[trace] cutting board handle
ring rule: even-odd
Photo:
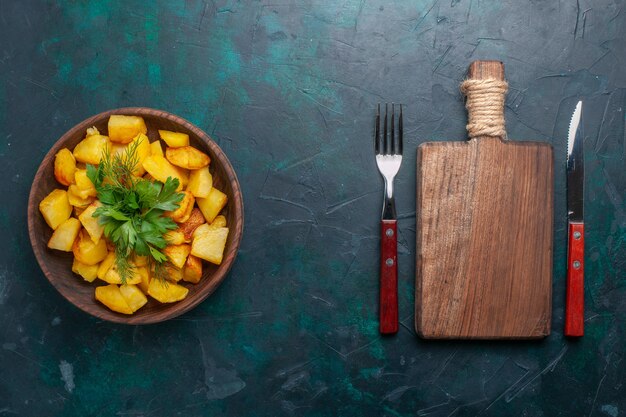
[[[468,123],[467,128],[470,138],[496,137],[502,139],[506,139],[504,115],[504,100],[508,87],[505,80],[503,63],[499,61],[475,61],[470,64],[467,80],[462,83],[461,90],[467,97],[466,106],[468,113]],[[487,82],[481,83],[473,82],[473,81],[482,80]],[[494,80],[488,83],[487,80]]]

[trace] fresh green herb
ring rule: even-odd
[[[176,191],[179,185],[179,180],[168,177],[165,183],[135,177],[133,174],[139,162],[137,152],[139,140],[130,144],[122,154],[113,155],[107,150],[98,166],[87,165],[87,175],[96,188],[98,200],[103,204],[92,214],[104,228],[104,234],[115,247],[117,269],[123,283],[133,276],[133,266],[129,258],[134,254],[147,257],[157,277],[164,275],[162,268],[167,258],[163,251],[167,244],[164,235],[167,231],[175,229],[177,225],[171,218],[163,216],[164,212],[176,210],[185,195]]]

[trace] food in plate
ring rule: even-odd
[[[87,129],[85,137],[72,149],[62,148],[55,156],[54,175],[60,186],[51,191],[39,204],[40,213],[53,232],[48,244],[48,248],[73,253],[72,272],[87,282],[105,284],[95,287],[94,298],[111,310],[123,314],[133,314],[147,304],[149,297],[161,303],[172,303],[184,299],[189,293],[188,285],[202,282],[203,261],[220,265],[229,231],[225,216],[220,214],[229,201],[227,195],[213,186],[209,155],[190,145],[189,137],[186,133],[158,130],[159,139],[149,142],[146,122],[140,116],[111,115],[106,135],[94,127]]]

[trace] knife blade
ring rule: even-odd
[[[568,255],[565,328],[563,333],[567,336],[579,337],[584,335],[584,204],[584,162],[582,121],[582,101],[578,101],[570,122],[568,135],[567,172],[567,197],[568,219]]]

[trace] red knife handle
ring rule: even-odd
[[[566,295],[566,306],[565,327],[564,334],[567,336],[583,336],[584,330],[584,222],[577,222],[575,223],[569,223],[568,250],[567,284]]]
[[[398,297],[397,274],[397,220],[381,220],[381,252],[380,293],[379,328],[381,334],[392,334],[398,332]]]

